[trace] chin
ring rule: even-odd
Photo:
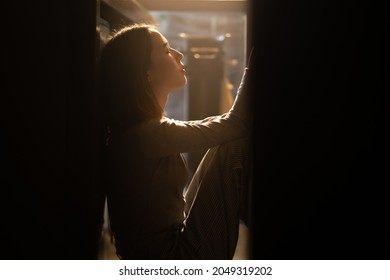
[[[187,83],[187,79],[185,75],[178,86],[180,88],[184,87]]]
[[[175,89],[179,89],[184,87],[187,83],[187,78],[184,74],[181,78],[176,80],[176,86],[173,87],[173,91]]]

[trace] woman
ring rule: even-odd
[[[107,121],[110,131],[108,150],[109,182],[107,186],[107,198],[111,229],[114,235],[117,254],[121,259],[232,259],[237,243],[241,204],[241,198],[246,189],[248,175],[247,142],[249,131],[249,123],[247,101],[248,96],[246,82],[242,83],[234,104],[228,113],[196,121],[178,121],[167,118],[163,113],[169,93],[186,84],[185,68],[181,62],[183,54],[170,47],[169,42],[154,26],[135,24],[119,31],[109,40],[103,49],[101,60],[101,89],[106,99]],[[183,191],[187,182],[187,168],[182,153],[189,152],[206,148],[210,148],[192,179],[183,198]]]

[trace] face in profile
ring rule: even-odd
[[[151,29],[152,49],[150,67],[148,71],[148,79],[155,94],[163,93],[165,94],[170,92],[175,89],[182,87],[186,84],[187,79],[186,79],[184,66],[181,61],[183,58],[183,54],[176,50],[170,47],[169,43],[165,37],[161,33],[154,29]]]

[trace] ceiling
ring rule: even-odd
[[[115,0],[101,0],[107,3],[114,7],[119,8],[122,10],[134,10],[134,6],[138,9],[153,10],[180,11],[207,11],[214,12],[212,11],[229,12],[246,12],[248,9],[248,0],[180,0]]]

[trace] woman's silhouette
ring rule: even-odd
[[[172,48],[164,36],[152,25],[133,24],[119,31],[108,41],[102,51],[100,66],[100,88],[105,99],[107,124],[110,134],[107,148],[108,168],[107,201],[111,228],[114,235],[117,254],[121,259],[232,259],[237,244],[239,219],[246,219],[241,215],[250,182],[250,111],[248,107],[249,97],[248,81],[250,71],[246,69],[233,106],[226,114],[193,121],[178,121],[165,117],[164,110],[170,92],[186,84],[185,68],[181,62],[183,54]],[[205,148],[209,149],[183,195],[187,180],[187,169],[183,153]]]

